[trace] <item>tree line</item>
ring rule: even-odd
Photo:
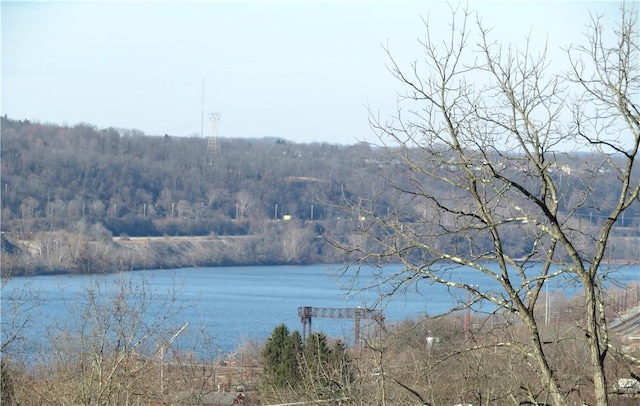
[[[341,262],[346,258],[333,249],[328,240],[345,241],[356,238],[352,226],[364,217],[344,202],[355,202],[378,218],[398,218],[409,225],[418,222],[431,210],[423,203],[397,205],[390,181],[409,178],[410,172],[399,158],[388,159],[389,155],[399,150],[418,157],[420,148],[398,149],[392,146],[378,147],[362,143],[346,146],[322,143],[300,144],[280,139],[219,139],[215,151],[207,150],[208,140],[194,137],[150,136],[138,131],[112,128],[100,129],[88,124],[68,126],[2,118],[1,181],[2,231],[15,240],[46,239],[42,233],[70,234],[82,234],[89,241],[110,241],[111,237],[206,236],[264,236],[255,256],[249,255],[239,262],[220,257],[185,260],[182,265],[208,265],[242,263],[276,263]],[[611,157],[595,152],[554,154],[547,171],[569,191],[560,203],[559,210],[586,224],[596,226],[604,222],[606,209],[615,204],[616,174],[603,164]],[[634,204],[617,221],[610,251],[612,259],[630,258],[637,254],[637,238],[640,232],[640,204]],[[43,271],[77,270],[70,258],[74,254],[64,251],[54,253],[37,241],[38,252],[45,250],[57,258],[67,258],[53,265],[50,258],[29,258],[32,268]],[[525,176],[530,169],[523,157],[495,154],[488,157],[515,174]],[[506,242],[515,255],[525,253],[531,242],[516,226],[505,229],[511,236]],[[416,179],[456,203],[457,197],[448,185],[424,177]],[[444,226],[454,224],[456,215],[449,213],[438,220]],[[439,162],[426,160],[419,163],[426,169],[436,164],[442,172],[448,169]],[[465,245],[457,237],[442,235],[442,243]],[[282,243],[287,247],[273,249],[274,231]],[[454,164],[452,152],[442,149],[441,154]],[[589,200],[576,205],[588,189]],[[591,163],[602,169],[595,177]],[[289,220],[287,226],[273,224]]]

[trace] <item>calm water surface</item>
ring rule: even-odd
[[[188,322],[190,332],[205,331],[207,336],[213,337],[213,347],[222,352],[232,352],[245,340],[261,341],[268,337],[275,326],[284,323],[292,330],[302,328],[296,309],[302,306],[341,308],[346,307],[375,307],[384,312],[387,325],[408,318],[414,319],[442,313],[465,300],[466,292],[451,292],[441,286],[422,282],[417,290],[414,286],[390,301],[378,303],[380,296],[391,288],[389,284],[379,286],[379,271],[369,267],[362,272],[354,289],[350,289],[355,271],[350,269],[345,274],[340,266],[315,265],[311,266],[278,266],[195,268],[141,271],[128,274],[135,282],[145,279],[155,302],[161,302],[175,296],[177,307],[184,307],[172,321],[178,327]],[[95,285],[95,280],[85,276],[36,276],[11,280],[2,293],[3,319],[10,308],[10,291],[26,286],[37,292],[43,303],[39,306],[26,332],[33,345],[53,326],[69,320],[88,288]],[[330,336],[343,338],[350,344],[353,339],[353,321],[340,319],[313,319],[313,331],[322,331]],[[640,281],[640,265],[622,267],[613,273],[610,279],[616,279],[623,285]],[[489,289],[496,285],[488,277],[472,272],[458,271],[453,277]],[[108,275],[97,278],[102,287],[111,284],[120,276]],[[400,268],[396,266],[387,266],[382,275],[391,275]],[[563,292],[569,295],[573,293],[570,289]]]

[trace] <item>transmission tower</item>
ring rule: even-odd
[[[209,118],[211,122],[212,133],[208,139],[207,148],[207,165],[212,166],[216,162],[219,152],[218,129],[218,125],[220,120],[220,114],[217,112],[211,112]]]

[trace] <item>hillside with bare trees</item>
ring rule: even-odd
[[[407,169],[397,162],[390,165],[382,158],[394,149],[358,144],[349,146],[322,144],[299,144],[279,139],[220,139],[215,159],[207,159],[207,139],[146,135],[134,130],[102,129],[86,124],[71,127],[7,119],[2,119],[1,191],[3,244],[5,267],[19,273],[48,272],[107,271],[161,267],[249,264],[290,264],[342,262],[349,259],[327,242],[334,238],[348,238],[361,216],[354,211],[344,210],[344,201],[358,201],[377,216],[399,215],[408,224],[419,220],[428,208],[420,204],[405,205],[398,214],[392,190],[385,182],[404,177]],[[604,170],[595,177],[590,164],[608,158],[593,152],[554,154],[555,161],[549,163],[549,173],[571,192],[560,204],[559,211],[569,213],[587,227],[601,224],[607,219],[603,213],[614,204],[616,173]],[[609,260],[631,260],[639,258],[640,204],[635,203],[616,221],[607,255]],[[530,243],[514,226],[507,242],[514,255],[524,254]],[[582,198],[587,177],[591,181],[589,200],[576,205]],[[525,173],[529,169],[524,164],[508,168],[515,173]],[[440,219],[444,225],[453,223],[454,216]],[[172,237],[200,236],[187,242]],[[437,189],[444,187],[435,182],[430,186]]]

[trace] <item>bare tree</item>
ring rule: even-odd
[[[33,333],[33,322],[38,316],[39,308],[44,302],[39,290],[30,284],[11,284],[11,279],[25,268],[19,257],[5,248],[3,240],[2,258],[0,272],[0,294],[2,301],[0,324],[0,367],[1,385],[0,392],[2,404],[10,405],[19,404],[17,400],[23,390],[22,381],[25,363],[30,349],[28,345],[29,338]]]
[[[236,214],[234,218],[239,219],[244,219],[245,215],[248,215],[254,204],[254,199],[252,195],[248,191],[242,190],[236,194],[236,201],[237,199],[236,208]]]
[[[150,281],[131,273],[122,273],[111,278],[92,277],[91,282],[72,299],[66,299],[70,318],[49,328],[46,345],[50,346],[50,350],[40,352],[33,363],[37,366],[33,380],[38,383],[29,403],[102,405],[100,404],[125,404],[163,400],[163,354],[186,326],[179,328],[182,307],[178,302],[175,287],[165,293],[152,289]]]
[[[546,50],[519,49],[493,41],[489,30],[467,10],[453,9],[449,33],[436,39],[426,23],[423,63],[414,62],[406,70],[388,51],[390,71],[407,90],[400,98],[397,114],[387,120],[371,112],[371,124],[382,144],[380,162],[394,169],[384,191],[363,205],[361,199],[348,200],[347,209],[357,212],[356,233],[367,238],[353,247],[344,236],[342,246],[364,262],[401,261],[403,269],[391,278],[393,292],[399,292],[404,285],[425,281],[447,285],[450,289],[468,292],[474,303],[485,303],[526,331],[523,336],[511,335],[493,345],[514,351],[526,359],[539,383],[531,386],[531,398],[564,406],[575,390],[575,382],[563,379],[560,370],[562,351],[551,351],[542,336],[536,310],[545,284],[561,287],[574,283],[583,300],[584,316],[578,323],[589,360],[582,372],[591,386],[581,389],[580,396],[600,406],[608,404],[606,364],[611,344],[604,312],[603,279],[608,276],[607,247],[618,220],[631,205],[639,203],[640,175],[634,169],[640,143],[640,108],[637,103],[640,90],[637,8],[622,4],[619,24],[606,36],[599,17],[593,17],[584,46],[571,46],[567,50],[570,72],[551,72]],[[599,200],[595,183],[602,174],[615,174],[615,197],[606,202]],[[596,225],[579,217],[586,211],[598,209],[606,220]],[[492,279],[492,287],[473,285],[465,275],[476,273]],[[565,187],[568,168],[575,164],[570,176],[577,177],[580,194]]]

